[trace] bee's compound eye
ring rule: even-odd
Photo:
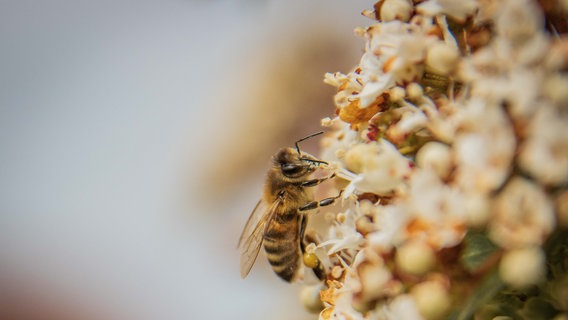
[[[302,168],[304,167],[293,164],[282,164],[281,168],[284,175],[288,176],[292,176],[297,174],[301,172],[304,169]]]
[[[305,266],[312,269],[316,268],[319,264],[319,260],[317,256],[313,253],[311,253],[305,252],[303,255],[303,261]]]

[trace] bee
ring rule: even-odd
[[[327,162],[320,160],[309,154],[300,151],[298,143],[324,132],[318,132],[296,141],[295,148],[286,147],[279,150],[272,158],[271,165],[267,173],[264,188],[263,196],[254,209],[247,222],[239,239],[238,246],[241,252],[240,267],[241,278],[245,278],[249,274],[262,245],[274,272],[283,280],[290,282],[296,279],[301,268],[302,257],[305,252],[304,234],[307,223],[307,211],[332,204],[342,194],[318,201],[314,200],[310,188],[318,185],[324,181],[334,177],[335,173],[323,178],[313,178],[312,173],[318,168],[328,166]],[[322,267],[317,264],[310,266],[318,278],[323,279],[324,275]]]

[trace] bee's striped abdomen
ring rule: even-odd
[[[284,280],[290,282],[294,277],[300,266],[300,250],[298,233],[299,227],[299,222],[296,210],[276,216],[270,223],[264,236],[264,247],[268,260],[271,265],[274,272]]]

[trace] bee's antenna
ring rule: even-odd
[[[296,149],[299,155],[301,156],[300,148],[299,147],[298,143],[313,137],[324,133],[324,131],[320,131],[320,132],[315,133],[307,136],[296,141],[295,144]]]

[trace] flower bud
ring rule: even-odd
[[[428,49],[426,56],[426,64],[434,73],[442,75],[446,75],[453,71],[458,61],[460,55],[457,48],[442,42],[437,42]]]
[[[537,247],[525,247],[527,248],[514,249],[504,254],[499,267],[500,278],[506,283],[514,287],[519,288],[525,287],[536,284],[543,280],[545,273],[545,256],[541,249]]]
[[[451,305],[451,300],[447,288],[437,281],[427,281],[417,285],[411,290],[411,294],[413,297],[420,313],[425,319],[443,319]]]
[[[413,10],[411,3],[407,0],[385,0],[380,8],[379,16],[381,21],[386,22],[394,20],[399,20],[405,22],[409,20]]]
[[[449,174],[452,166],[451,153],[450,148],[446,145],[442,143],[438,142],[429,142],[422,147],[418,152],[416,156],[416,161],[418,166],[422,168],[430,168],[434,170],[438,176],[442,179],[446,178]]]
[[[423,242],[419,241],[411,241],[402,245],[396,252],[396,265],[404,272],[413,275],[422,275],[431,270],[435,263],[435,256],[432,248]]]
[[[303,287],[300,293],[300,299],[304,305],[304,306],[309,312],[316,313],[320,312],[324,307],[320,298],[320,292],[322,288],[322,284],[315,284],[317,285],[305,286]]]

